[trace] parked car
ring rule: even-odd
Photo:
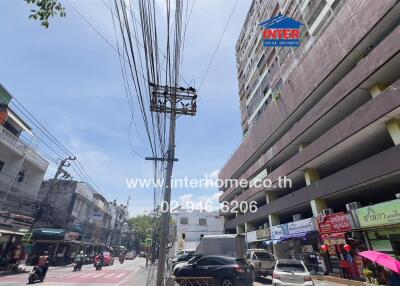
[[[111,254],[110,252],[103,252],[103,258],[104,256],[103,264],[104,266],[108,266],[113,265],[114,261],[114,259]]]
[[[195,251],[195,249],[189,249],[185,250],[180,250],[175,253],[175,256],[176,258],[186,254],[189,253],[194,253]]]
[[[310,273],[302,261],[293,259],[278,259],[274,270],[273,275],[272,285],[275,286],[283,285],[288,286],[286,285],[292,286],[299,285],[310,286],[314,286],[314,284]]]
[[[257,278],[261,276],[263,276],[272,275],[272,274],[274,270],[277,258],[271,253],[264,249],[249,249],[247,253],[247,257],[248,261],[246,261],[250,264],[254,271],[255,277],[252,278]]]
[[[141,257],[145,258],[147,254],[146,253],[145,251],[141,251],[139,254],[139,257]]]
[[[134,258],[134,253],[132,252],[127,252],[125,256],[125,259],[129,260],[133,260]]]
[[[250,267],[243,258],[236,258],[221,256],[212,255],[208,256],[204,256],[194,261],[191,260],[187,263],[183,263],[178,265],[174,268],[173,273],[179,284],[179,278],[192,277],[212,277],[214,285],[219,286],[248,286],[252,284],[252,275]]]
[[[173,259],[172,260],[172,267],[174,268],[177,264],[184,263],[189,261],[193,258],[196,257],[200,258],[201,256],[196,255],[194,250],[193,252],[189,252]]]

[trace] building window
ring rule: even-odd
[[[188,217],[181,217],[180,220],[180,224],[188,224]]]
[[[1,172],[5,164],[6,163],[0,160],[0,172]]]
[[[199,225],[206,226],[207,224],[207,219],[205,218],[199,218]]]

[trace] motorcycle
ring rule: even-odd
[[[125,259],[123,257],[119,257],[119,260],[120,264],[123,264]]]
[[[100,260],[95,260],[94,265],[94,266],[96,270],[97,272],[97,270],[101,270],[102,268],[102,264]]]
[[[36,281],[38,281],[43,282],[44,278],[42,274],[44,272],[38,266],[34,266],[30,274],[29,275],[28,280],[28,284],[32,284]]]
[[[82,265],[83,265],[83,261],[77,261],[74,266],[73,271],[81,271]]]

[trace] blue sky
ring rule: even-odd
[[[152,167],[150,163],[135,156],[129,147],[128,131],[130,115],[125,95],[117,54],[65,3],[67,18],[52,18],[49,29],[41,28],[40,23],[28,19],[30,8],[24,1],[6,0],[1,2],[3,11],[11,11],[1,16],[0,82],[17,98],[61,141],[78,156],[85,168],[107,198],[124,202],[131,195],[130,213],[136,214],[152,207],[152,189],[127,190],[125,178],[141,178],[152,177]],[[238,87],[236,76],[235,45],[251,1],[241,0],[238,4],[220,47],[199,95],[198,114],[195,118],[179,118],[177,123],[176,156],[180,160],[174,166],[174,177],[200,178],[221,168],[241,141]],[[232,9],[235,1],[209,0],[196,0],[187,33],[182,75],[188,81],[193,80],[198,84],[201,79]],[[110,13],[101,0],[72,1],[73,5],[111,42],[115,44],[113,27]],[[198,190],[173,190],[173,199],[178,201],[216,199],[216,189]],[[142,155],[149,155],[147,146],[133,133],[134,147]],[[46,177],[52,176],[55,168],[51,165]]]

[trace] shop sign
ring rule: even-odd
[[[272,226],[270,229],[271,234],[271,238],[274,240],[279,240],[283,235],[287,234],[287,224],[281,224],[283,225]]]
[[[263,229],[260,229],[256,231],[256,238],[257,240],[262,239],[269,239],[271,236],[270,230],[267,228]]]
[[[32,233],[30,232],[26,232],[28,233],[25,233],[21,240],[23,242],[28,242],[30,241],[32,237]]]
[[[323,216],[318,217],[318,222],[319,230],[321,234],[334,233],[347,232],[351,230],[352,229],[348,214],[342,213],[334,213],[336,214],[331,214]]]
[[[252,232],[247,232],[246,235],[246,239],[247,243],[250,243],[258,240],[257,239],[256,231],[250,231]]]
[[[385,225],[395,224],[400,223],[400,199],[396,199],[398,200],[393,200],[388,202],[377,204],[370,206],[356,209],[356,213],[361,227],[367,227]]]
[[[288,230],[287,234],[295,234],[311,232],[316,230],[315,222],[314,218],[307,218],[309,219],[305,219],[293,222],[287,224],[287,230]]]
[[[67,232],[66,231],[64,239],[67,240],[79,240],[80,238],[80,233],[71,231]]]
[[[99,210],[94,210],[93,213],[92,218],[95,220],[102,220],[103,218],[103,213]]]

